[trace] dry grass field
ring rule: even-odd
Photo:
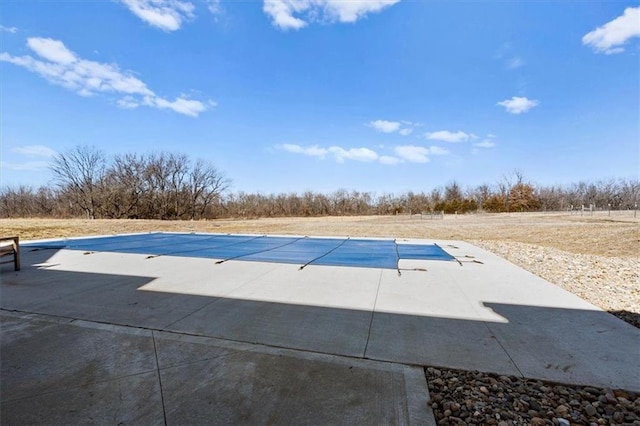
[[[635,325],[640,327],[640,217],[634,217],[634,211],[619,212],[596,212],[593,216],[563,213],[527,213],[448,215],[443,219],[416,215],[295,218],[231,219],[204,221],[115,220],[49,219],[0,219],[0,235],[18,235],[22,240],[162,231],[269,234],[321,236],[384,237],[464,240],[480,246],[501,256]]]
[[[640,257],[640,217],[634,219],[633,212],[613,212],[610,218],[605,211],[592,216],[570,215],[566,213],[524,213],[448,215],[443,219],[432,219],[428,216],[362,216],[295,218],[229,219],[203,221],[115,220],[47,219],[0,219],[0,235],[19,235],[22,240],[143,232],[173,231],[196,232],[273,234],[376,237],[420,238],[517,242],[537,245],[579,254],[588,254],[611,257]]]

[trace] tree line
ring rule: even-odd
[[[569,185],[536,185],[526,180],[520,171],[512,172],[493,185],[486,184],[463,188],[455,181],[429,191],[377,195],[373,193],[341,189],[329,194],[308,191],[303,193],[264,194],[229,191],[230,181],[225,174],[203,160],[192,160],[186,154],[160,152],[145,155],[133,154],[116,155],[109,159],[102,151],[92,147],[81,146],[54,157],[51,164],[53,183],[36,189],[28,186],[6,187],[0,189],[0,217],[60,217],[195,220],[221,218],[350,215],[378,215],[428,213],[439,213],[556,211],[594,207],[601,209],[635,209],[640,197],[640,181],[632,179],[605,180],[594,182],[580,182]]]

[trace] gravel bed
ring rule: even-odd
[[[476,240],[471,243],[492,252],[564,289],[601,308],[612,313],[628,323],[640,328],[640,256],[618,257],[611,257],[572,253],[552,248],[516,242]]]
[[[462,425],[469,424],[507,426],[516,425],[633,425],[640,426],[640,394],[622,390],[567,385],[493,374],[427,367],[425,371],[430,391],[431,405],[439,425]],[[572,253],[549,247],[510,241],[475,240],[471,243],[494,253],[601,308],[640,328],[640,257],[612,257]]]
[[[483,373],[433,368],[429,367],[425,370],[430,392],[430,403],[439,425],[461,425],[470,424],[503,426],[520,425],[640,425],[640,394],[625,391],[590,387],[561,385],[549,382]]]

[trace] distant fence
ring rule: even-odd
[[[414,218],[424,219],[437,220],[443,220],[444,218],[444,211],[436,212],[431,211],[429,212],[425,212],[415,213],[409,212],[409,217],[413,219]]]
[[[488,212],[480,210],[472,212],[462,213],[446,213],[443,211],[432,211],[416,213],[412,212],[406,213],[397,213],[393,216],[409,218],[411,220],[437,220],[454,219],[458,217],[489,216],[497,215],[520,216],[541,216],[552,215],[563,216],[596,217],[603,218],[601,217],[624,218],[640,218],[637,207],[628,209],[624,209],[610,208],[609,206],[599,207],[592,205],[587,206],[571,207],[561,210],[543,210],[524,212],[506,212],[498,213]]]
[[[632,214],[634,218],[637,218],[638,210],[638,205],[636,204],[633,209],[620,209],[612,208],[611,205],[603,206],[599,207],[593,204],[587,205],[589,206],[582,205],[579,207],[570,206],[568,212],[572,215],[588,216],[592,216],[596,215],[601,216],[606,215],[610,217],[612,214],[617,215],[621,213],[627,213]]]

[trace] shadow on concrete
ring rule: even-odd
[[[25,252],[22,271],[14,273],[3,268],[0,289],[0,306],[5,310],[136,327],[321,353],[415,365],[473,370],[567,383],[640,390],[640,367],[637,355],[640,351],[640,331],[606,312],[492,303],[483,303],[506,321],[498,322],[323,307],[137,290],[156,277],[85,273],[56,270],[48,262],[53,250]]]
[[[640,328],[640,313],[623,310],[610,310],[609,313],[634,326],[637,328]]]

